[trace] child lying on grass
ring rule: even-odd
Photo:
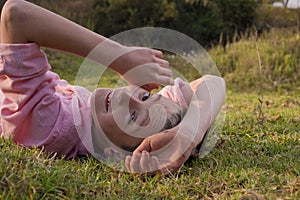
[[[160,157],[154,156],[150,157],[145,151],[150,152],[160,148],[172,138],[186,138],[179,141],[180,145],[190,140],[189,150],[183,152],[184,159],[167,160],[169,164],[175,163],[173,169],[177,169],[191,153],[190,149],[194,149],[202,140],[203,136],[218,112],[224,100],[224,83],[222,78],[211,76],[206,76],[189,84],[177,79],[175,84],[171,77],[173,72],[168,68],[168,62],[162,59],[162,55],[160,51],[144,48],[127,47],[114,42],[75,24],[51,12],[25,1],[19,0],[8,0],[4,6],[1,14],[0,79],[0,88],[3,94],[1,104],[1,121],[0,132],[2,137],[10,138],[19,145],[30,147],[42,147],[47,151],[63,155],[68,159],[78,155],[91,155],[102,158],[107,148],[113,147],[129,151],[142,152],[144,156],[137,154],[126,158],[127,167],[130,172],[139,172],[145,170],[157,171],[159,165],[166,167],[165,163],[155,162]],[[51,68],[44,53],[40,50],[40,46],[46,47],[68,52],[83,57],[87,56],[98,44],[104,44],[106,51],[99,52],[99,56],[93,57],[91,59],[119,73],[130,85],[126,87],[114,89],[102,88],[97,89],[91,93],[83,87],[70,85],[56,74],[50,71]],[[189,135],[192,125],[185,126],[186,123],[181,123],[181,117],[191,101],[192,95],[201,89],[204,94],[199,93],[203,101],[198,109],[204,112],[206,116],[201,116],[201,129],[196,125],[197,136]],[[169,85],[159,94],[150,95],[149,91],[156,87],[156,84]],[[143,65],[143,69],[137,74],[127,74],[131,69]],[[218,95],[210,95],[207,84],[214,86],[212,91]],[[166,135],[160,132],[173,127],[172,131]],[[168,150],[160,155],[172,154],[177,151]],[[189,109],[186,116],[196,116],[193,112]],[[217,99],[204,105],[203,103],[211,98]],[[150,142],[153,148],[148,149]],[[199,117],[192,117],[199,121]],[[143,86],[146,90],[137,86]]]
[[[46,150],[70,157],[87,153],[78,136],[73,117],[72,99],[76,98],[82,114],[85,107],[89,107],[89,92],[83,88],[77,87],[73,88],[66,82],[62,80],[55,74],[49,71],[50,67],[44,54],[38,47],[42,46],[64,51],[85,57],[100,43],[105,43],[107,51],[99,52],[99,57],[93,58],[95,62],[105,65],[123,75],[136,66],[145,64],[143,74],[130,77],[126,80],[132,84],[143,85],[141,81],[148,80],[152,83],[165,84],[173,84],[172,72],[168,67],[168,62],[162,59],[162,55],[160,51],[144,48],[127,47],[107,39],[49,11],[25,1],[19,0],[8,0],[4,6],[1,15],[1,89],[5,96],[1,109],[2,125],[2,136],[7,138],[12,135],[13,141],[25,146],[44,146]],[[115,53],[115,60],[111,57]]]

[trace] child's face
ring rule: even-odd
[[[145,137],[152,135],[160,131],[164,127],[167,117],[172,113],[180,113],[181,109],[175,102],[158,94],[150,95],[149,92],[139,87],[133,86],[127,86],[127,87],[115,89],[100,88],[95,91],[95,108],[97,117],[100,125],[105,134],[113,143],[121,148],[131,150],[140,144]]]

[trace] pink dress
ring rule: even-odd
[[[56,153],[59,155],[65,155],[67,159],[79,155],[86,155],[93,154],[92,133],[92,125],[93,121],[90,106],[90,98],[92,93],[83,87],[73,86],[61,79],[57,74],[50,71],[51,67],[48,63],[47,57],[37,44],[32,43],[30,44],[0,44],[0,128],[0,136],[6,138],[11,138],[17,144],[28,147],[43,147],[47,151]],[[183,107],[188,108],[180,89],[183,84],[188,84],[177,78],[174,86],[167,86],[159,92],[160,94],[175,101]]]

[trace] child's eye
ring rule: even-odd
[[[130,119],[132,121],[134,121],[136,117],[136,115],[135,111],[131,114]]]
[[[143,94],[142,99],[142,101],[146,101],[151,95],[150,92],[148,93]]]

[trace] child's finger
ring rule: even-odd
[[[130,169],[132,173],[137,173],[141,172],[140,164],[140,160],[141,154],[133,154],[131,158],[130,165]]]
[[[139,146],[134,150],[133,154],[143,153],[141,152],[145,151],[150,152],[151,150],[151,146],[149,138],[145,138]]]
[[[149,166],[152,168],[148,170],[151,172],[153,172],[159,170],[159,165],[158,158],[155,156],[151,156],[150,163],[149,161]]]
[[[146,173],[149,172],[149,165],[152,164],[148,161],[150,160],[149,153],[145,151],[143,151],[142,154],[140,161],[140,165],[141,167],[142,173]]]
[[[158,76],[157,79],[157,81],[163,85],[174,85],[174,81],[171,77],[163,76]]]
[[[125,166],[128,172],[131,172],[130,165],[131,160],[131,156],[126,156],[125,161]]]
[[[161,51],[152,49],[152,51],[156,57],[161,58],[162,58],[163,54]]]
[[[171,69],[169,68],[160,67],[158,73],[159,75],[163,76],[172,77],[173,73]]]
[[[169,62],[166,60],[162,59],[158,57],[156,57],[155,60],[155,62],[159,64],[160,66],[167,67],[169,66]]]

